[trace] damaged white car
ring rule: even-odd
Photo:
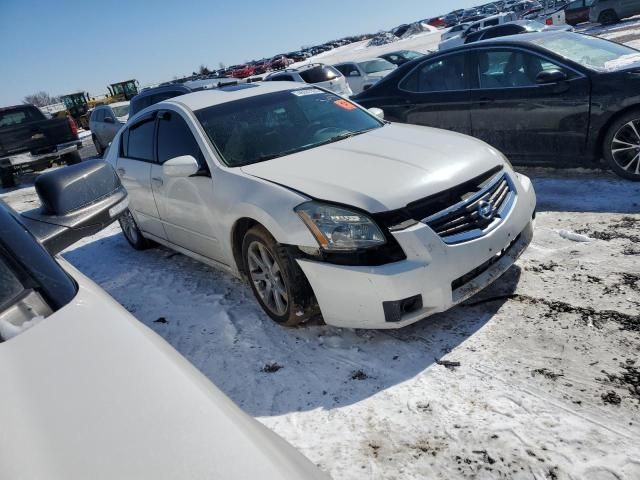
[[[271,318],[282,325],[294,325],[320,314],[328,325],[357,328],[398,328],[454,306],[494,281],[513,264],[531,241],[536,200],[530,179],[514,172],[504,155],[479,140],[442,130],[383,122],[381,110],[371,112],[326,90],[287,82],[269,82],[243,85],[189,94],[150,107],[136,115],[115,139],[108,155],[130,196],[130,209],[120,218],[124,234],[134,248],[145,248],[154,241],[248,279],[259,303]]]

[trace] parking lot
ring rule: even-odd
[[[640,478],[640,198],[640,184],[622,179],[605,170],[518,168],[533,179],[538,201],[534,240],[521,259],[491,287],[456,308],[397,331],[346,330],[315,324],[293,329],[280,328],[263,313],[248,286],[223,273],[164,247],[135,252],[126,242],[117,223],[69,248],[63,256],[180,352],[245,411],[276,432],[336,479],[372,478],[519,478],[608,480]],[[31,175],[16,187],[0,191],[3,199],[20,212],[38,204]],[[610,28],[590,31],[638,47],[640,20],[632,20]],[[381,54],[356,43],[319,56],[318,61],[335,62],[361,54],[362,58]],[[430,32],[377,49],[428,49],[438,43],[439,33]],[[96,155],[89,137],[81,153],[85,159]]]

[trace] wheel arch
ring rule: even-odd
[[[596,159],[598,162],[604,158],[604,151],[605,147],[604,142],[605,138],[611,127],[618,119],[636,109],[640,114],[640,103],[627,106],[610,117],[598,132],[598,136],[593,148]]]
[[[244,237],[249,230],[255,226],[260,226],[269,231],[265,226],[253,218],[247,217],[243,217],[236,220],[232,227],[230,242],[233,258],[237,270],[242,277],[246,278],[247,274],[242,255],[242,244]]]

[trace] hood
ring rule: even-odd
[[[241,167],[243,172],[290,188],[314,198],[354,206],[373,213],[401,208],[411,202],[445,190],[484,173],[503,162],[501,154],[487,144],[471,137],[444,130],[410,125],[388,124],[382,128],[341,141],[272,160]]]

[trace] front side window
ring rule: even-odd
[[[153,146],[154,122],[153,120],[147,120],[128,129],[125,142],[123,144],[123,155],[128,158],[146,161],[153,161]]]
[[[537,75],[543,71],[559,69],[565,71],[562,67],[531,53],[519,50],[505,50],[478,51],[478,73],[479,85],[481,89],[526,87],[537,86]]]
[[[308,88],[270,93],[216,105],[196,111],[196,115],[207,135],[217,149],[228,166],[236,167],[271,159],[316,147],[381,127],[383,123],[351,102],[331,93],[312,87]]]
[[[24,290],[24,288],[20,280],[6,262],[2,255],[0,255],[0,312],[12,304],[14,299]]]
[[[293,77],[290,75],[277,75],[270,79],[272,81],[294,81]]]
[[[102,122],[104,118],[104,109],[98,108],[100,109],[96,109],[93,113],[91,119],[92,120],[96,122]]]
[[[200,148],[194,136],[183,118],[178,114],[174,112],[165,112],[161,117],[158,123],[158,129],[157,148],[158,162],[161,164],[170,159],[181,156],[188,155],[192,156],[202,164],[203,158]]]
[[[429,61],[422,64],[408,75],[400,84],[400,88],[407,91],[418,93],[440,92],[462,90],[468,88],[465,76],[465,59],[464,54],[457,54],[443,57],[439,59]]]

